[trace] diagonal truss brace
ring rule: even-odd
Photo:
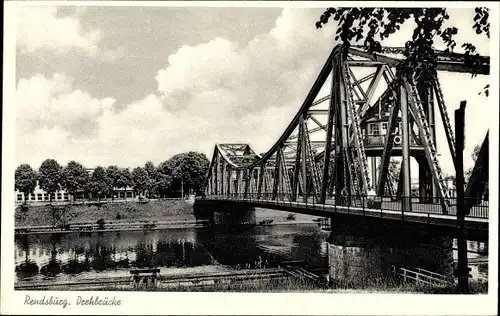
[[[394,132],[397,124],[397,120],[399,111],[401,106],[400,102],[395,102],[391,108],[388,124],[386,137],[385,140],[385,144],[381,159],[379,178],[377,189],[377,193],[380,197],[384,195],[385,186],[387,178],[391,154],[393,146],[393,142],[396,135]],[[391,93],[395,94],[394,89]]]

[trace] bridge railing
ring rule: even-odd
[[[432,215],[443,215],[441,206],[444,199],[433,197],[408,197],[378,196],[356,195],[337,197],[328,197],[323,204],[317,203],[316,198],[310,196],[305,198],[299,195],[295,201],[291,200],[290,195],[275,195],[271,193],[249,193],[245,194],[241,193],[232,193],[234,194],[215,195],[211,195],[204,197],[209,199],[239,201],[242,202],[251,202],[258,203],[262,205],[297,206],[318,210],[323,209],[327,206],[335,211],[340,207],[348,212],[352,209],[365,212],[365,210],[375,211],[373,210],[401,212],[402,216],[406,213],[416,213]],[[476,218],[489,218],[489,202],[482,199],[475,199],[467,198],[473,205],[467,217]],[[448,211],[447,215],[456,216],[457,208],[457,198],[447,199]],[[411,203],[411,210],[403,211],[402,205],[405,199],[409,199]]]

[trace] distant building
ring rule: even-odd
[[[444,178],[444,182],[445,186],[449,189],[456,189],[456,182],[455,177],[451,176],[449,176]]]
[[[48,193],[40,188],[37,183],[37,185],[34,192],[25,196],[25,194],[16,190],[15,193],[15,203],[20,204],[26,201],[26,202],[31,204],[44,203],[51,201],[56,202],[82,201],[91,197],[85,195],[83,191],[77,191],[73,199],[73,195],[63,189],[52,194],[52,200]],[[136,198],[132,187],[128,187],[126,188],[115,188],[113,198],[118,200],[123,199],[131,199]],[[104,195],[99,198],[104,199],[111,199],[111,195]],[[94,168],[86,168],[87,172],[91,175],[94,169]]]
[[[43,190],[37,185],[33,193],[27,195],[26,197],[24,193],[15,190],[15,203],[20,204],[26,201],[26,202],[31,204],[36,203],[42,203],[51,201],[49,194]],[[72,195],[64,190],[60,190],[52,194],[52,202],[59,202],[82,201],[90,198],[89,196],[85,195],[83,191],[79,191],[75,193],[74,200]],[[113,199],[119,200],[124,199],[132,199],[136,197],[132,187],[128,187],[126,188],[114,188],[114,194]],[[99,198],[104,199],[111,199],[111,195],[104,195]]]
[[[38,202],[49,201],[50,197],[48,193],[43,190],[37,185],[33,193],[25,196],[25,194],[17,190],[15,191],[16,197],[16,203],[29,202]],[[52,201],[69,201],[69,195],[66,191],[62,190],[52,194]]]

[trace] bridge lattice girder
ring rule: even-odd
[[[251,194],[261,197],[294,201],[300,196],[305,200],[310,197],[323,204],[328,197],[346,195],[365,195],[374,191],[379,195],[384,195],[389,179],[399,176],[389,174],[389,163],[396,150],[409,163],[410,152],[420,152],[419,160],[426,166],[437,192],[444,202],[449,197],[437,156],[434,125],[429,112],[437,102],[453,161],[455,156],[453,133],[437,74],[420,74],[419,78],[407,80],[394,73],[393,69],[401,60],[394,56],[403,52],[398,48],[385,48],[381,54],[371,55],[357,47],[350,47],[346,54],[342,45],[338,45],[332,51],[296,115],[269,151],[262,155],[257,154],[248,144],[220,144],[216,145],[207,178],[206,195]],[[367,122],[381,116],[381,112],[388,114],[386,135],[381,137],[379,155],[382,161],[378,167],[378,179],[373,179],[368,170],[367,152],[373,156],[373,150],[367,151],[367,142],[365,133],[361,126]],[[463,65],[463,55],[438,53],[438,70],[461,72],[472,71]],[[477,73],[489,74],[489,58],[485,57]],[[329,77],[331,82],[330,90],[327,95],[319,96]],[[370,70],[361,77],[355,69]],[[403,142],[396,145],[395,140],[400,134]],[[402,193],[409,195],[409,184]],[[404,127],[396,132],[399,122]],[[443,212],[446,212],[446,203],[443,203]],[[381,88],[380,96],[375,98]]]
[[[243,193],[243,184],[248,171],[246,167],[260,157],[249,144],[244,144],[238,143],[236,144],[216,144],[206,180],[206,189],[212,194],[220,194]]]

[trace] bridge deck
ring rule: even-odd
[[[415,205],[414,211],[408,212],[401,211],[400,203],[396,202],[382,202],[381,208],[372,208],[368,207],[364,204],[357,206],[345,206],[335,205],[333,199],[327,200],[325,204],[320,204],[314,203],[311,199],[305,202],[301,201],[294,201],[246,198],[238,197],[230,198],[218,196],[209,196],[202,199],[195,200],[200,203],[242,203],[258,207],[270,208],[325,217],[330,217],[336,214],[342,214],[355,216],[359,216],[383,219],[444,227],[455,229],[457,226],[456,207],[450,207],[448,215],[439,214],[440,206],[435,204],[425,204]],[[483,209],[479,214],[483,216],[469,216],[465,218],[467,229],[488,233],[489,221],[487,217],[487,209]],[[424,212],[426,207],[428,211]]]

